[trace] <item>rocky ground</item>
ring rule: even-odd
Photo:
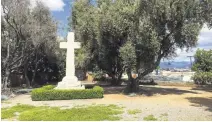
[[[142,86],[140,94],[130,96],[121,94],[124,87],[105,87],[105,93],[104,98],[100,99],[75,100],[68,100],[46,101],[32,101],[29,94],[25,94],[17,96],[6,101],[7,102],[2,102],[2,107],[8,107],[13,106],[19,103],[23,104],[27,104],[39,106],[47,105],[48,106],[58,106],[66,108],[72,107],[78,105],[102,104],[116,104],[124,107],[125,112],[121,115],[123,120],[143,120],[144,117],[152,114],[159,120],[163,120],[178,121],[182,120],[186,121],[188,120],[193,121],[198,120],[196,121],[212,120],[212,88],[190,87],[165,86]],[[135,114],[128,114],[128,110],[133,110],[138,108],[142,112]]]

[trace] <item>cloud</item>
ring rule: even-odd
[[[207,28],[207,27],[208,26],[204,25],[198,37],[199,38],[198,41],[198,45],[197,47],[192,49],[187,52],[186,51],[185,49],[181,50],[182,49],[177,49],[177,51],[176,51],[178,56],[173,59],[175,61],[187,61],[191,60],[186,56],[194,56],[195,53],[198,48],[201,49],[209,50],[212,49],[212,29]]]
[[[40,1],[44,3],[48,8],[49,6],[50,11],[64,11],[65,2],[64,4],[63,0],[30,0],[31,2],[31,6],[34,7],[35,7],[36,3],[36,1]]]
[[[198,38],[199,38],[198,42],[198,46],[202,47],[206,46],[210,46],[208,45],[212,46],[212,29],[208,29],[206,25],[204,25],[202,29]]]

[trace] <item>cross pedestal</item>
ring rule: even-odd
[[[69,32],[68,35],[67,40],[68,38],[67,42],[61,42],[60,44],[60,48],[65,48],[67,49],[66,62],[66,75],[62,80],[62,81],[58,83],[57,87],[54,89],[85,89],[85,88],[78,79],[75,75],[75,71],[74,56],[74,49],[80,48],[80,43],[78,42],[74,42],[74,34],[73,32]]]

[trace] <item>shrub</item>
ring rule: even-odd
[[[195,74],[192,78],[194,81],[194,83],[202,85],[207,84],[212,84],[212,72],[199,72],[195,73]]]
[[[93,70],[92,75],[94,79],[94,80],[99,81],[105,81],[106,78],[104,77],[105,73],[104,71],[100,69],[96,66]]]
[[[199,72],[201,71],[202,72],[212,72],[212,50],[207,50],[209,51],[205,50],[201,50],[199,48],[196,52],[195,57],[194,55],[195,61],[192,67],[192,70]]]
[[[75,89],[71,90],[66,90],[52,89],[56,86],[49,85],[41,88],[34,89],[31,94],[31,99],[34,101],[39,101],[56,100],[62,100],[79,99],[83,99],[98,98],[102,98],[103,96],[103,88],[96,86],[92,89],[81,89],[79,90]]]
[[[50,90],[56,87],[53,85],[47,85],[42,87],[42,88],[46,90]]]

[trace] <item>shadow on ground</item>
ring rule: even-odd
[[[186,90],[182,90],[175,88],[163,88],[159,87],[145,86],[140,86],[140,90],[139,93],[136,94],[148,96],[152,96],[156,94],[165,95],[172,94],[179,95],[187,93],[198,94],[197,92],[190,91]],[[104,89],[104,94],[123,94],[123,92],[126,86],[116,86],[118,87],[106,86],[108,87],[103,87]]]
[[[188,101],[192,103],[192,106],[199,107],[206,107],[206,110],[212,112],[212,97],[208,98],[196,97],[190,97],[186,98],[186,99],[190,100]]]
[[[211,85],[209,86],[198,86],[191,89],[192,90],[199,90],[208,92],[212,92],[212,86]]]

